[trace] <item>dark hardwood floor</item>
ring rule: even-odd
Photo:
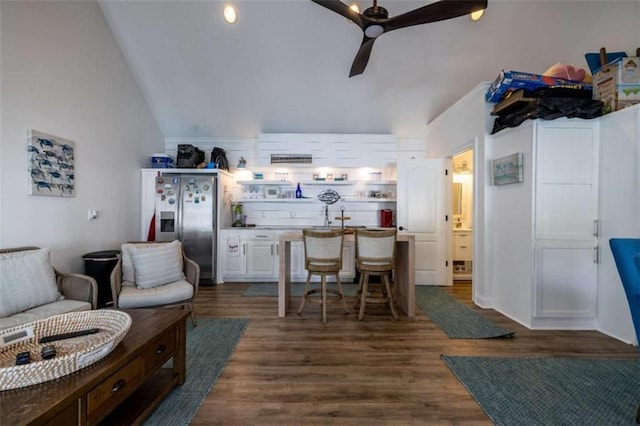
[[[248,425],[350,424],[375,425],[491,424],[484,412],[440,359],[440,355],[580,357],[632,359],[637,357],[636,348],[597,332],[585,331],[532,331],[492,310],[482,310],[471,304],[471,285],[467,283],[444,288],[449,292],[504,328],[516,333],[514,338],[465,340],[448,338],[417,307],[414,320],[402,315],[395,322],[383,306],[368,307],[363,321],[358,321],[355,310],[345,317],[340,303],[328,307],[328,324],[322,325],[319,305],[309,303],[300,317],[295,312],[299,299],[294,297],[287,318],[277,318],[277,297],[243,297],[243,292],[251,284],[229,283],[210,287],[201,287],[195,306],[198,317],[244,317],[252,320],[221,376],[193,419],[192,425],[230,424]]]

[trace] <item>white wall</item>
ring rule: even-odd
[[[481,83],[453,105],[445,112],[427,125],[427,137],[426,154],[428,158],[447,158],[468,148],[473,148],[474,152],[473,176],[474,194],[473,222],[474,244],[473,287],[473,301],[481,307],[490,308],[494,306],[493,282],[491,278],[491,250],[490,239],[492,222],[486,212],[485,206],[491,206],[491,193],[488,189],[490,184],[486,165],[491,158],[491,147],[485,143],[486,129],[490,128],[493,120],[489,116],[484,95],[490,83]]]
[[[598,269],[598,330],[627,342],[634,342],[635,334],[627,299],[609,245],[609,239],[615,237],[640,237],[640,168],[640,105],[600,118],[601,139],[600,144],[600,186],[599,195],[600,207],[599,211],[600,227],[600,263]]]
[[[164,150],[163,137],[96,3],[92,2],[4,2],[0,3],[1,62],[0,66],[2,109],[1,113],[0,176],[0,247],[34,245],[51,248],[53,265],[62,271],[83,272],[82,255],[88,252],[118,248],[121,242],[137,238],[140,233],[140,170],[151,153]],[[28,181],[26,148],[28,132],[33,129],[75,141],[75,165],[76,195],[72,199],[27,195]],[[88,209],[98,210],[99,218],[90,222],[87,216]]]

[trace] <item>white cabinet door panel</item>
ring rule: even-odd
[[[598,218],[598,138],[592,124],[579,121],[562,124],[541,122],[537,124],[536,153],[537,157],[536,182],[536,211],[535,238],[541,240],[593,240],[596,229],[595,222]]]
[[[275,243],[272,241],[249,240],[247,243],[247,276],[263,276],[271,279],[275,274],[275,260]]]
[[[221,246],[220,244],[222,259],[222,276],[246,276],[246,245],[242,238],[242,233],[222,231],[221,234]]]
[[[593,245],[586,243],[564,243],[547,242],[538,244],[535,251],[536,261],[536,280],[535,313],[536,317],[548,317],[563,318],[596,317],[597,266],[595,249]]]

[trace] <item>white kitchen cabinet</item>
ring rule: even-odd
[[[278,243],[280,234],[288,231],[282,230],[275,231],[243,228],[244,229],[226,229],[221,232],[220,252],[222,259],[222,270],[223,280],[227,282],[256,281],[278,281]],[[304,266],[304,248],[302,242],[293,242],[291,250],[291,277],[293,281],[302,282],[306,280],[307,272]],[[341,279],[346,281],[353,280],[355,276],[355,242],[345,242],[343,249],[343,268],[340,274]]]
[[[355,276],[356,272],[355,257],[356,259],[356,251],[355,242],[349,241],[351,242],[345,242],[343,246],[342,264],[342,268],[340,274],[340,279],[344,281],[353,280]]]
[[[220,247],[222,260],[222,275],[224,281],[277,281],[277,238],[275,232],[267,231],[259,231],[243,229],[226,229],[221,231]]]
[[[250,231],[246,232],[247,262],[247,277],[260,277],[271,280],[277,278],[277,241],[273,232]]]
[[[232,277],[240,278],[247,276],[247,251],[246,242],[243,232],[232,230],[222,230],[220,236],[220,242],[219,247],[222,260],[222,272],[223,280]]]
[[[305,263],[304,246],[303,242],[297,241],[291,243],[291,280],[296,281],[306,280],[307,272],[305,268]]]
[[[532,328],[565,329],[594,329],[596,325],[598,234],[598,161],[599,137],[597,120],[560,119],[552,121],[538,120],[523,123],[517,128],[502,131],[492,137],[493,159],[522,151],[524,160],[523,183],[491,187],[493,220],[493,275],[497,304],[505,314]]]

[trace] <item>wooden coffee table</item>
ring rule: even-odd
[[[141,309],[123,310],[132,316],[132,326],[123,340],[110,354],[95,364],[70,375],[48,382],[19,389],[0,392],[0,424],[91,425],[101,423],[113,425],[129,425],[141,423],[173,388],[184,383],[186,376],[186,319],[188,311],[177,308],[165,309]],[[171,368],[162,368],[169,359],[173,359]]]

